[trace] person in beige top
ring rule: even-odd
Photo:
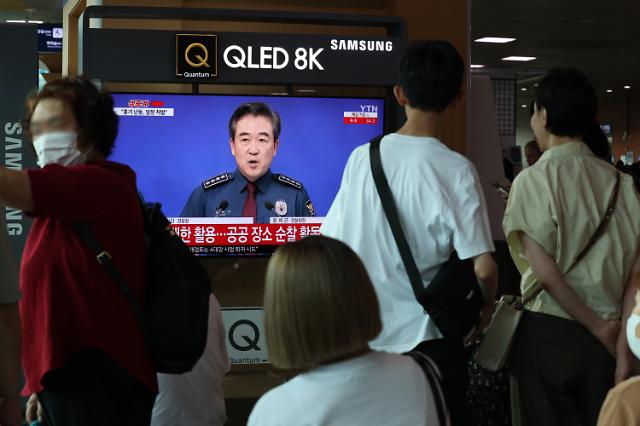
[[[637,260],[640,223],[637,219],[640,201],[630,176],[620,174],[620,185],[614,212],[603,233],[583,258],[575,262],[599,226],[613,197],[616,180],[616,169],[593,155],[581,139],[595,120],[597,100],[593,86],[583,74],[573,69],[556,69],[549,72],[538,84],[531,126],[544,153],[535,165],[522,171],[513,184],[504,219],[503,226],[513,259],[522,275],[521,288],[524,298],[540,287],[544,290],[526,306],[513,349],[511,371],[514,379],[514,413],[522,425],[595,425],[602,402],[611,387],[631,374],[632,358],[621,330],[621,320],[625,321],[633,305],[622,301],[632,299],[640,283],[631,272]]]
[[[20,365],[20,321],[18,311],[18,303],[20,299],[20,292],[18,286],[17,265],[10,246],[4,214],[6,207],[0,203],[0,426],[17,426],[21,424],[22,417],[19,399],[21,366]]]

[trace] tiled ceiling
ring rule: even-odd
[[[548,68],[569,66],[575,67],[586,73],[592,81],[600,95],[611,96],[625,92],[622,86],[629,85],[640,90],[640,0],[626,0],[472,0],[471,5],[471,59],[473,64],[481,64],[487,67],[479,72],[495,75],[515,75],[521,85],[530,84]],[[472,41],[483,36],[514,37],[517,41],[501,45],[478,43]],[[516,64],[503,62],[501,58],[509,55],[532,56],[538,57],[536,61]],[[606,89],[613,89],[613,95],[606,94]]]

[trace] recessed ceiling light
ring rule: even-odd
[[[43,21],[39,20],[28,20],[28,23],[37,24],[43,24]]]
[[[485,66],[486,65],[476,64],[472,64],[471,63],[470,68],[484,68]]]
[[[525,104],[522,104],[521,107],[524,108],[528,108],[529,106]]]
[[[476,39],[475,42],[488,43],[495,43],[502,44],[512,42],[516,40],[515,38],[495,37],[481,37],[483,38]]]
[[[526,87],[522,87],[521,90],[521,91],[525,91],[525,93],[528,89]]]
[[[538,83],[536,83],[535,82],[534,87],[538,87]]]
[[[608,93],[612,93],[614,91],[611,89],[606,89],[607,94]]]
[[[6,23],[26,23],[26,20],[6,20]]]
[[[525,62],[532,61],[538,58],[534,57],[524,56],[509,56],[507,57],[502,58],[503,61],[514,61]]]
[[[314,89],[298,89],[297,91],[300,93],[314,93],[317,91]]]
[[[625,84],[624,89],[629,90],[631,87],[632,86],[626,85]]]

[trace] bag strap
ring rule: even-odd
[[[141,328],[143,328],[142,313],[140,304],[138,303],[126,281],[120,272],[115,266],[109,252],[105,250],[98,240],[91,226],[87,223],[74,223],[73,227],[76,233],[83,243],[91,249],[95,253],[98,264],[109,273],[113,280],[132,308]]]
[[[586,245],[576,258],[573,263],[567,271],[568,272],[572,270],[588,253],[598,240],[603,234],[615,210],[619,193],[620,179],[620,172],[616,171],[616,180],[613,193],[604,216],[601,221],[596,230]],[[522,306],[526,305],[529,302],[534,299],[544,290],[539,286],[531,295],[521,301]]]
[[[380,135],[370,141],[369,149],[370,161],[373,177],[387,220],[389,224],[395,241],[400,253],[403,263],[411,284],[415,297],[418,302],[421,293],[424,289],[422,278],[415,261],[405,235],[402,229],[395,202],[386,177],[383,170],[380,153],[380,142],[384,135]]]
[[[436,365],[430,358],[420,351],[409,351],[406,355],[410,356],[420,367],[424,372],[433,396],[439,421],[438,424],[442,426],[449,425],[449,415],[443,391],[440,384],[442,380]]]

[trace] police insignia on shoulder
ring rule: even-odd
[[[219,175],[206,180],[202,182],[202,183],[204,190],[207,190],[212,188],[223,183],[225,183],[233,179],[234,176],[230,173],[223,173]]]
[[[315,210],[311,200],[307,200],[306,205],[305,203],[308,212],[311,217],[315,217]]]
[[[273,174],[273,178],[278,181],[282,183],[286,184],[300,190],[301,189],[303,188],[303,184],[283,174]]]

